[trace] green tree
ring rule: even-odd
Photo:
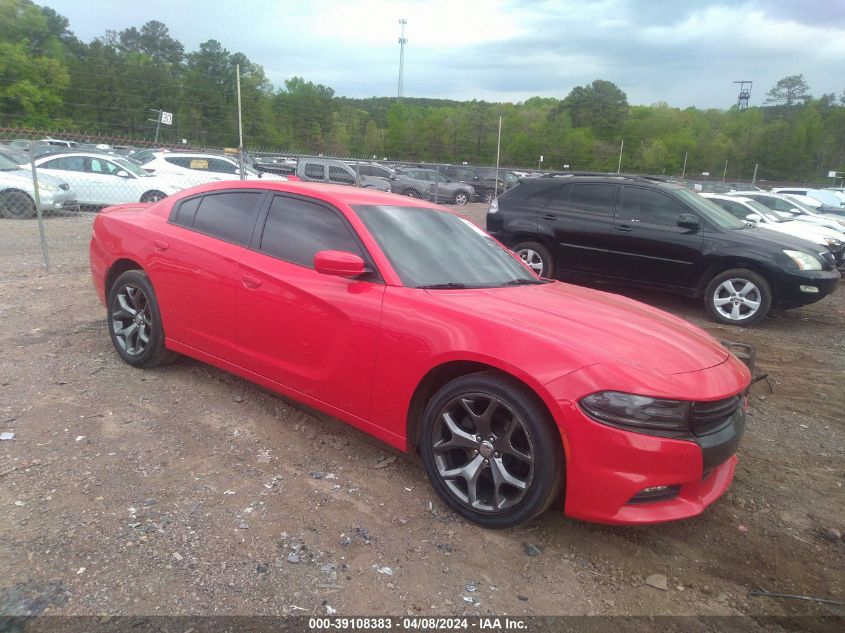
[[[787,76],[779,80],[771,90],[767,94],[767,98],[766,103],[778,103],[783,104],[788,108],[794,105],[803,103],[810,99],[809,88],[802,74]]]
[[[596,80],[586,86],[574,88],[562,103],[562,107],[566,109],[570,116],[574,127],[591,127],[600,137],[609,137],[618,132],[628,116],[628,104],[626,94],[613,83],[605,80]]]

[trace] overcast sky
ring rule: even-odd
[[[276,87],[294,75],[333,87],[338,95],[356,97],[396,95],[399,64],[399,18],[406,18],[405,96],[517,102],[536,95],[564,98],[573,87],[601,79],[611,80],[626,92],[630,103],[727,108],[735,102],[738,91],[732,80],[753,80],[752,105],[763,103],[766,93],[782,76],[803,73],[814,95],[845,90],[845,0],[755,0],[730,2],[709,0],[560,0],[556,2],[517,2],[501,0],[430,0],[426,1],[330,0],[313,2],[258,0],[35,0],[66,16],[75,34],[85,41],[154,19],[164,22],[190,52],[203,40],[218,39],[230,52],[241,52],[263,67]]]

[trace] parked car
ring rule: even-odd
[[[390,182],[386,179],[363,175],[356,175],[355,171],[346,164],[339,160],[310,157],[301,157],[297,163],[296,175],[300,180],[308,182],[320,182],[355,186],[382,191],[391,191]]]
[[[451,203],[462,206],[475,200],[475,191],[472,186],[461,182],[453,182],[436,170],[430,169],[402,169],[397,171],[390,181],[391,190],[395,193],[415,198],[421,198],[438,203]]]
[[[0,146],[0,155],[16,165],[27,165],[30,161],[28,151],[8,146]]]
[[[830,207],[836,209],[845,206],[845,205],[835,193],[823,189],[813,188],[791,187],[786,187],[782,188],[773,188],[771,192],[783,194],[791,194],[807,196],[816,200],[826,207]]]
[[[762,204],[749,198],[736,195],[718,194],[706,194],[700,194],[718,205],[738,219],[748,222],[761,228],[805,239],[830,251],[834,256],[837,267],[842,266],[845,247],[845,235],[832,229],[819,225],[786,218]]]
[[[140,162],[143,169],[149,173],[165,176],[182,183],[183,188],[194,185],[223,180],[240,180],[240,167],[237,157],[220,154],[193,152],[156,151],[151,153],[141,154]],[[245,164],[246,181],[263,178],[282,181],[287,180],[282,176],[258,172]]]
[[[347,161],[346,164],[354,171],[362,175],[387,179],[389,179],[396,174],[395,170],[385,166],[375,163],[363,162],[359,161],[357,162]]]
[[[89,250],[96,293],[106,307],[108,330],[117,355],[133,367],[151,367],[171,361],[178,352],[230,371],[347,422],[400,450],[418,453],[435,490],[460,515],[487,527],[513,527],[537,516],[562,496],[565,514],[579,519],[616,524],[636,524],[679,519],[699,514],[729,488],[737,461],[735,453],[744,431],[749,369],[707,333],[683,320],[631,300],[536,277],[522,262],[469,220],[425,202],[360,188],[319,186],[300,182],[246,182],[197,186],[148,207],[126,205],[106,210],[96,218]]]
[[[496,169],[462,166],[447,165],[437,167],[439,171],[450,180],[464,183],[472,186],[475,190],[477,200],[490,203],[497,195],[516,185],[520,181],[517,176],[508,170],[499,170],[498,179]]]
[[[835,207],[825,204],[810,196],[800,194],[786,193],[777,195],[782,195],[791,201],[796,201],[800,203],[800,209],[804,209],[816,215],[839,221],[845,221],[845,207]]]
[[[62,179],[69,183],[76,193],[79,203],[83,205],[101,206],[131,202],[155,202],[186,187],[165,177],[151,174],[128,160],[121,157],[103,154],[71,151],[63,153],[53,153],[35,158],[35,164],[40,173],[45,173]]]
[[[0,155],[0,217],[17,219],[34,217],[37,213],[35,190],[31,169],[27,170]],[[73,212],[80,209],[74,192],[68,184],[60,179],[44,174],[39,174],[38,183],[41,208],[42,213],[57,211]]]
[[[734,195],[740,195],[759,202],[788,218],[823,226],[832,229],[841,233],[845,233],[845,219],[837,217],[836,215],[819,213],[813,205],[813,199],[802,196],[787,194],[777,194],[768,192],[746,191],[736,191]]]
[[[666,290],[694,297],[702,297],[712,318],[721,323],[749,326],[761,320],[773,306],[787,307],[800,306],[820,300],[836,288],[840,279],[832,253],[811,248],[805,240],[748,227],[712,202],[678,184],[655,181],[643,178],[610,175],[528,179],[501,195],[487,213],[487,229],[519,254],[529,266],[544,277],[556,276],[607,281]]]

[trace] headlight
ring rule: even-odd
[[[825,238],[825,242],[826,242],[828,246],[837,247],[841,246],[842,242],[834,238]]]
[[[612,391],[606,391],[590,395],[580,400],[580,406],[592,419],[612,426],[644,433],[674,437],[691,435],[691,429],[689,419],[690,403],[686,401],[666,400]]]
[[[822,264],[819,259],[809,254],[803,252],[790,250],[783,250],[783,253],[793,260],[800,270],[822,270]]]
[[[492,201],[488,210],[488,214],[493,214],[497,213],[499,209],[498,205],[498,201],[495,197]]]
[[[60,191],[60,187],[51,183],[43,182],[39,181],[39,188],[51,192],[55,192]]]

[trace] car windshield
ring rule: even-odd
[[[135,164],[123,158],[111,158],[114,162],[127,171],[132,174],[139,177],[146,177],[153,175],[147,172]]]
[[[14,171],[19,170],[22,168],[4,156],[0,155],[0,171]]]
[[[486,233],[467,220],[448,212],[416,207],[356,205],[354,209],[383,251],[405,286],[421,288],[483,288],[542,283],[511,254]]]
[[[703,215],[709,220],[721,228],[730,229],[742,229],[747,228],[747,224],[736,218],[717,204],[699,194],[686,189],[679,188],[674,190],[674,193],[685,202]]]

